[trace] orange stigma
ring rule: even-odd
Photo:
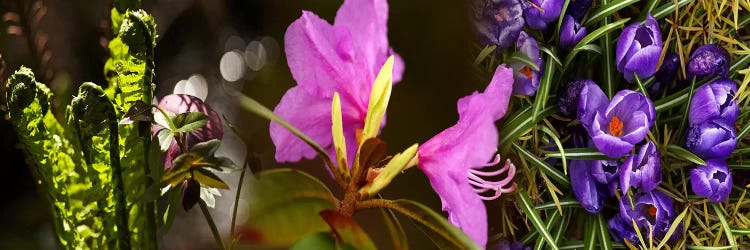
[[[614,116],[611,120],[609,124],[610,134],[614,136],[618,136],[618,137],[622,135],[623,124],[617,116]]]
[[[657,210],[655,206],[650,206],[648,209],[648,214],[652,216],[656,216]]]
[[[525,66],[518,71],[527,77],[527,78],[531,79],[532,77],[532,73],[531,69],[527,66]]]

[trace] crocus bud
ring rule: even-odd
[[[594,214],[598,214],[603,207],[604,200],[608,195],[608,187],[607,185],[596,180],[591,171],[600,164],[600,161],[594,160],[571,160],[568,166],[569,174],[571,180],[572,188],[574,195],[584,209],[588,212]]]
[[[691,55],[687,65],[688,81],[695,77],[699,78],[698,79],[715,76],[726,77],[728,76],[730,60],[728,52],[722,47],[716,44],[707,44],[697,48]]]
[[[702,86],[695,90],[695,93],[691,101],[688,119],[690,124],[698,124],[711,119],[720,118],[724,120],[731,127],[736,121],[739,112],[739,108],[735,99],[735,95],[737,91],[737,84],[730,79],[722,78]]]
[[[649,141],[639,149],[638,154],[633,154],[628,157],[622,166],[622,170],[620,176],[620,182],[622,186],[622,193],[626,194],[629,188],[632,187],[642,192],[649,192],[654,189],[662,181],[662,175],[660,165],[660,155],[656,148],[656,146],[653,142]]]
[[[582,79],[569,82],[562,90],[559,94],[558,105],[562,113],[567,116],[575,116],[578,105],[578,101],[581,90],[587,83],[596,84],[592,81],[587,79]]]
[[[570,15],[566,15],[563,20],[562,25],[560,29],[560,47],[564,49],[569,50],[576,46],[587,34],[587,30],[585,26],[583,26]]]
[[[662,91],[674,78],[680,65],[680,59],[676,54],[671,52],[667,52],[659,69],[655,74],[655,82],[649,87],[648,91],[651,96],[658,96]]]
[[[710,202],[720,202],[726,199],[730,194],[732,187],[732,176],[725,161],[721,159],[714,159],[706,161],[706,166],[700,166],[690,171],[690,179],[692,190],[698,195],[706,197]]]
[[[629,82],[633,82],[636,73],[640,79],[644,79],[653,75],[656,71],[662,48],[662,43],[660,30],[657,22],[651,14],[648,15],[644,24],[637,22],[630,25],[623,30],[618,40],[616,54],[617,70],[622,73],[625,79]]]
[[[524,10],[524,17],[529,27],[533,29],[539,30],[543,30],[547,28],[548,24],[558,19],[564,2],[563,0],[523,0],[523,3],[525,3]]]
[[[577,20],[581,20],[581,19],[585,14],[587,10],[591,7],[592,1],[593,0],[571,0],[567,8],[566,14],[570,15],[576,19]]]
[[[500,49],[506,48],[512,46],[518,38],[519,34],[523,29],[525,22],[522,17],[523,9],[521,2],[518,0],[497,0],[493,1],[479,0],[471,0],[473,9],[474,29],[482,45],[495,45]]]
[[[730,156],[736,145],[736,137],[734,129],[722,119],[719,118],[706,121],[702,123],[691,125],[686,140],[686,149],[687,149],[703,159],[725,159]]]
[[[532,70],[529,66],[519,62],[514,62],[509,65],[513,69],[514,75],[514,81],[512,94],[529,95],[527,96],[534,95],[538,89],[540,78],[542,74],[542,65],[543,63],[536,40],[525,32],[521,31],[516,42],[516,49],[532,60],[534,60],[541,71]]]

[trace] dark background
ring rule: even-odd
[[[229,1],[201,0],[144,0],[143,7],[156,18],[159,40],[156,49],[156,68],[157,98],[171,93],[176,82],[196,74],[204,75],[209,88],[208,101],[219,113],[226,114],[243,132],[241,138],[251,151],[259,155],[264,170],[280,166],[273,161],[274,148],[268,136],[268,122],[235,107],[221,102],[227,91],[242,91],[270,108],[274,107],[286,90],[295,85],[285,61],[283,50],[283,35],[288,25],[300,15],[302,10],[310,10],[331,23],[342,1],[309,0]],[[389,36],[392,48],[405,60],[406,68],[402,82],[394,88],[388,111],[388,123],[381,134],[390,154],[396,153],[415,143],[421,143],[457,121],[456,103],[457,99],[485,86],[471,64],[476,51],[465,1],[444,0],[436,1],[390,1]],[[0,4],[0,13],[3,17],[0,31],[0,52],[5,62],[3,81],[22,64],[33,68],[38,79],[49,85],[56,93],[58,106],[63,106],[80,83],[87,81],[105,84],[103,66],[107,56],[106,43],[111,37],[109,20],[110,2],[82,0],[13,1],[3,0]],[[9,121],[0,118],[0,189],[2,200],[0,207],[0,249],[33,249],[54,247],[48,208],[17,145],[18,141]],[[265,37],[273,38],[281,49],[275,59],[270,55],[265,67],[256,72],[247,72],[239,82],[224,82],[219,71],[219,63],[223,53]],[[161,233],[163,248],[183,249],[211,247],[213,243],[211,236],[197,232],[207,227],[197,208],[189,213],[181,214],[175,227],[168,233]],[[405,198],[421,201],[439,212],[441,204],[423,174],[416,168],[407,171],[382,192],[384,198]],[[388,238],[378,213],[365,212],[355,216],[382,248],[388,248]],[[330,179],[319,160],[281,166],[306,170],[331,185]],[[434,248],[432,244],[412,225],[405,222],[413,249]],[[196,221],[195,226],[187,226],[179,221]],[[232,201],[232,195],[224,195],[221,200]],[[237,37],[243,42],[236,44]]]

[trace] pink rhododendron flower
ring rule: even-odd
[[[502,65],[497,68],[493,78],[483,93],[476,92],[459,100],[457,106],[459,117],[457,124],[443,131],[420,146],[418,150],[419,167],[428,177],[433,188],[441,198],[443,210],[448,212],[450,221],[461,229],[480,246],[485,246],[487,239],[487,220],[483,200],[494,199],[515,189],[515,184],[510,185],[515,172],[515,166],[508,160],[500,170],[483,172],[478,169],[497,164],[501,160],[497,156],[493,162],[488,163],[496,152],[498,144],[498,133],[494,122],[503,117],[508,106],[513,84],[513,71]],[[507,171],[507,178],[500,181],[489,181],[481,178],[502,174]],[[488,197],[478,195],[493,190],[494,194]]]
[[[332,143],[331,126],[331,104],[334,91],[340,93],[343,118],[343,130],[347,145],[348,158],[351,163],[357,151],[357,131],[364,127],[371,87],[381,67],[388,57],[394,54],[388,42],[387,33],[388,6],[386,0],[345,0],[338,11],[333,26],[310,11],[303,11],[302,16],[290,25],[285,34],[285,45],[288,64],[292,74],[298,85],[288,90],[274,110],[275,113],[303,132],[328,151],[330,155],[335,155]],[[304,158],[313,159],[317,153],[308,145],[277,123],[271,121],[270,128],[271,138],[276,147],[275,159],[280,162],[292,162]],[[393,83],[400,81],[403,70],[403,63],[397,55],[393,73]]]

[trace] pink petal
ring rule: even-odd
[[[343,84],[349,84],[353,78],[355,68],[350,60],[345,57],[352,57],[346,50],[351,47],[351,38],[345,30],[336,29],[331,25],[311,12],[303,11],[302,16],[291,24],[285,34],[285,49],[290,70],[298,85],[304,88],[312,95],[327,98],[331,98],[336,87]]]
[[[335,26],[344,27],[351,32],[352,43],[357,47],[354,49],[359,51],[359,56],[364,60],[366,67],[372,70],[371,75],[375,76],[390,52],[390,47],[388,42],[387,31],[388,7],[386,0],[345,0],[337,13],[334,23]]]
[[[288,122],[308,136],[322,147],[326,148],[330,146],[332,142],[331,129],[331,99],[319,98],[308,93],[305,89],[300,86],[296,86],[288,90],[274,110],[276,114]],[[292,162],[301,160],[303,158],[311,159],[316,156],[316,152],[308,145],[303,141],[283,127],[275,122],[271,122],[269,129],[272,141],[276,147],[276,152],[275,157],[278,162]]]

